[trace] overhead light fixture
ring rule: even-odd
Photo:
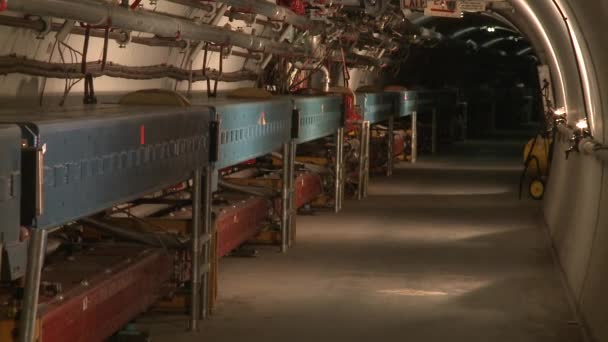
[[[566,114],[566,111],[564,107],[561,107],[553,110],[554,115],[558,116],[562,116]]]
[[[495,33],[496,28],[492,26],[488,26],[487,28],[487,32],[493,33],[494,31]]]
[[[587,119],[581,119],[576,123],[576,127],[581,130],[585,130],[588,129],[588,124]]]

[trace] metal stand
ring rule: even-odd
[[[29,243],[27,268],[26,269],[24,296],[19,323],[19,333],[18,342],[34,342],[36,338],[36,326],[38,303],[42,269],[44,262],[47,238],[47,231],[42,229],[33,229]]]
[[[393,172],[394,152],[393,153],[394,137],[394,118],[390,117],[388,121],[388,125],[386,137],[387,137],[387,157],[386,176],[391,176]]]
[[[334,170],[335,174],[334,204],[334,208],[335,214],[342,210],[342,206],[344,191],[344,179],[343,170],[344,136],[344,128],[339,128],[336,133],[336,137],[335,166]]]
[[[415,110],[413,113],[412,111],[411,122],[412,126],[411,131],[411,163],[416,163],[417,161],[418,150],[417,149],[418,145],[417,130],[417,113]]]
[[[199,168],[193,174],[192,210],[192,235],[191,242],[192,264],[192,273],[190,313],[190,331],[198,331],[198,327],[201,299],[201,252],[200,245],[201,247],[202,215],[202,202],[201,198],[202,186],[202,170]]]
[[[291,143],[284,143],[283,145],[282,160],[283,158],[282,171],[282,180],[281,203],[281,252],[284,253],[287,251],[288,245],[289,216],[290,198],[289,194],[290,186],[289,176],[290,170],[289,166]]]
[[[210,306],[211,300],[210,296],[211,280],[211,275],[210,277],[212,254],[211,256],[213,237],[214,235],[212,231],[213,223],[212,205],[213,181],[213,173],[215,170],[213,163],[206,168],[204,178],[203,197],[202,202],[203,218],[202,261],[201,265],[202,269],[202,295],[201,318],[206,319],[209,315],[211,307]]]
[[[292,247],[292,246],[295,241],[295,227],[296,223],[297,211],[295,200],[295,164],[297,149],[297,143],[295,139],[291,141],[290,146],[288,164],[288,171],[289,169],[288,178],[288,204],[289,202],[288,211],[288,224],[287,231],[288,243],[288,247]]]
[[[362,200],[363,198],[367,197],[367,186],[369,178],[369,152],[370,138],[369,140],[370,132],[370,121],[363,121],[361,125],[360,157],[359,162],[359,177],[358,192],[357,196],[358,200]]]
[[[434,156],[437,152],[438,137],[437,124],[437,116],[438,112],[436,107],[434,107],[432,111],[432,132],[431,151]]]
[[[210,166],[205,169],[203,180],[203,170],[199,168],[193,173],[192,216],[192,238],[191,242],[192,262],[192,282],[190,310],[190,331],[198,331],[199,325],[199,321],[208,317],[210,306],[210,274],[211,268],[210,257],[212,237],[211,231],[212,223],[212,177],[213,167]]]

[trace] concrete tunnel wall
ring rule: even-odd
[[[608,341],[608,316],[605,311],[608,301],[608,296],[602,288],[608,281],[608,211],[603,209],[608,205],[608,174],[603,164],[594,157],[574,154],[567,161],[564,152],[569,146],[567,137],[561,137],[555,145],[554,158],[544,206],[545,219],[575,305],[592,341]],[[574,0],[540,1],[512,0],[515,10],[500,12],[524,33],[534,45],[537,53],[543,62],[551,67],[557,107],[565,107],[571,124],[587,115],[593,135],[598,141],[605,142],[607,138],[603,123],[608,113],[608,52],[605,48],[605,34],[608,30],[608,24],[605,19],[608,14],[608,1],[583,2]]]
[[[555,157],[545,203],[545,219],[575,303],[594,340],[608,342],[608,316],[605,312],[608,302],[608,295],[602,289],[608,282],[608,210],[602,210],[608,203],[608,170],[593,157],[573,154],[567,161],[563,152],[567,149],[567,142],[563,139],[556,144]],[[532,42],[542,62],[551,66],[557,105],[566,107],[570,119],[576,121],[589,112],[594,137],[600,141],[608,141],[603,125],[608,113],[608,90],[608,51],[605,47],[605,35],[608,30],[608,1],[550,0],[510,0],[516,9],[499,12],[521,30]],[[1,55],[13,53],[42,60],[48,60],[53,34],[37,41],[33,32],[23,29],[0,27]],[[111,61],[128,65],[149,65],[158,63],[181,64],[181,54],[177,49],[159,48],[132,45],[120,50],[115,42],[110,42],[110,57]],[[0,76],[0,96],[19,98],[37,96],[41,90],[42,78],[22,75]],[[103,77],[96,84],[97,91],[125,91],[153,87],[172,89],[176,85],[172,80],[128,81]],[[589,54],[582,53],[578,58],[572,45],[568,28],[557,6],[558,4],[576,32],[578,43],[589,49]],[[361,70],[351,70],[351,86],[356,89],[360,85],[373,82],[374,74]],[[161,2],[158,10],[183,15],[196,15],[182,7]],[[63,80],[49,80],[45,91],[50,94],[63,92]],[[242,67],[242,58],[230,56],[226,66],[228,72]],[[91,38],[91,59],[96,59],[101,50],[101,39]],[[233,84],[221,83],[220,90],[241,86],[250,86],[254,82],[239,82]],[[67,42],[79,47],[82,43],[82,37],[72,36]],[[210,66],[217,67],[217,54],[212,54]],[[194,90],[204,90],[204,82],[199,82],[194,85]],[[579,69],[589,77],[589,83],[579,76]],[[184,91],[186,83],[181,81],[177,88]],[[203,59],[200,55],[194,64],[200,65]],[[55,54],[52,61],[59,62],[59,55]],[[81,86],[73,92],[81,93]],[[584,92],[584,83],[590,84]]]

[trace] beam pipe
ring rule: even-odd
[[[229,30],[219,27],[203,24],[198,24],[188,20],[176,18],[144,10],[135,11],[115,5],[111,3],[100,2],[92,0],[10,0],[8,10],[30,14],[62,18],[84,22],[95,26],[106,25],[132,31],[153,33],[160,37],[180,39],[187,39],[210,42],[221,45],[231,45],[255,51],[267,51],[282,54],[299,51],[303,49],[294,48],[293,44],[287,44],[275,42],[269,39]]]

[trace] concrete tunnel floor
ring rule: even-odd
[[[202,323],[200,334],[185,333],[185,318],[149,313],[139,320],[141,327],[151,333],[152,341],[398,341],[494,341],[575,342],[583,340],[572,309],[542,221],[540,202],[517,199],[518,180],[521,171],[520,142],[476,142],[458,144],[438,157],[424,157],[418,164],[400,163],[391,178],[378,175],[372,177],[368,197],[363,201],[348,200],[340,214],[317,210],[313,216],[299,216],[297,223],[297,244],[285,255],[278,253],[276,247],[259,247],[259,256],[255,258],[225,258],[220,262],[219,301],[214,316]]]

